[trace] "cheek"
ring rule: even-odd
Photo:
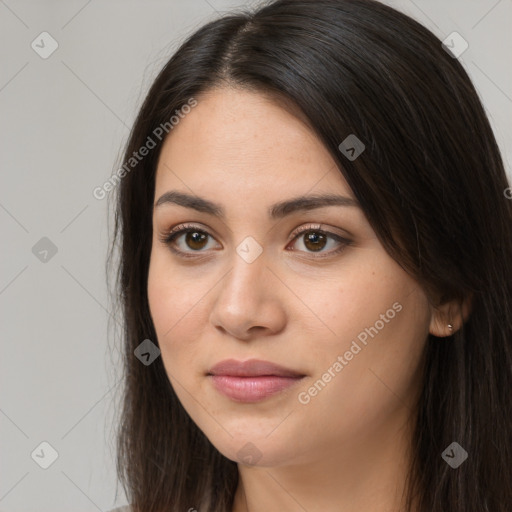
[[[182,365],[186,363],[185,359],[193,360],[195,351],[193,340],[197,335],[198,317],[201,313],[201,306],[200,301],[202,294],[199,286],[194,287],[194,281],[185,280],[180,272],[172,271],[167,257],[157,252],[151,259],[148,277],[148,299],[151,316],[158,339],[164,364],[169,371],[177,370]],[[172,357],[168,356],[172,353]]]
[[[157,332],[170,336],[176,329],[181,328],[190,323],[189,318],[196,315],[201,306],[200,301],[205,292],[200,280],[194,273],[194,269],[179,268],[172,260],[167,248],[154,245],[149,266],[147,290],[151,315]]]
[[[422,292],[418,291],[393,302],[398,296],[394,294],[385,296],[380,308],[366,305],[355,321],[337,343],[332,343],[326,351],[330,353],[317,368],[319,373],[315,376],[320,379],[341,355],[343,369],[333,378],[328,391],[318,402],[319,408],[331,411],[335,423],[342,424],[349,418],[361,432],[371,427],[372,423],[379,424],[394,411],[403,407],[413,408],[419,384],[420,364],[428,331],[428,318],[426,304]],[[397,311],[391,307],[399,302],[401,309]],[[331,408],[333,403],[341,404],[336,409]],[[340,332],[343,328],[341,318],[339,325]],[[381,320],[380,314],[384,314],[385,320]],[[349,323],[350,318],[344,317]]]
[[[342,353],[350,348],[351,341],[359,336],[363,342],[369,336],[366,330],[377,324],[378,331],[385,333],[391,331],[404,321],[404,314],[396,310],[404,307],[408,295],[417,288],[416,284],[407,277],[403,277],[403,270],[398,274],[392,274],[382,261],[374,265],[381,270],[378,274],[367,270],[374,267],[367,263],[363,269],[356,266],[345,268],[343,274],[324,276],[320,279],[305,279],[301,277],[294,277],[294,291],[301,301],[293,301],[295,313],[291,313],[299,324],[310,334],[303,339],[309,340],[308,347],[316,357],[321,358],[322,353],[330,355],[333,349]],[[318,350],[321,345],[323,350]]]
[[[347,272],[342,284],[325,281],[321,287],[305,287],[298,293],[303,293],[309,307],[316,313],[315,317],[309,316],[303,331],[311,334],[302,337],[306,342],[303,348],[303,358],[310,361],[314,373],[309,383],[316,388],[311,390],[315,397],[311,401],[311,410],[331,414],[336,424],[343,424],[350,418],[362,428],[371,419],[387,414],[397,406],[413,403],[418,368],[428,334],[429,314],[428,301],[420,286],[409,276],[392,262],[380,260],[375,266],[365,266],[364,272]],[[367,268],[379,268],[378,272],[368,272]],[[338,356],[344,359],[341,371]],[[331,408],[334,403],[339,404],[336,408]]]

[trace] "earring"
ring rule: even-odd
[[[450,331],[453,330],[453,325],[451,324],[446,325],[448,326],[448,328]]]

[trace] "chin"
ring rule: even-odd
[[[236,463],[249,466],[264,467],[272,467],[281,465],[287,463],[297,456],[297,446],[298,442],[290,437],[285,438],[273,432],[269,437],[266,429],[264,432],[255,428],[253,436],[251,429],[244,429],[243,433],[237,434],[229,430],[233,437],[231,437],[225,432],[221,435],[207,436],[210,441],[222,455]],[[273,431],[270,428],[268,432]]]

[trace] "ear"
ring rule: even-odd
[[[472,310],[473,294],[469,294],[463,301],[456,299],[450,301],[442,302],[438,305],[432,307],[430,324],[429,329],[429,333],[437,337],[444,337],[451,336],[460,329],[464,322],[466,322]],[[452,330],[447,326],[451,324]]]

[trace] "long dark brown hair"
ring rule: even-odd
[[[115,300],[122,313],[123,386],[117,443],[117,472],[134,512],[186,511],[193,507],[202,512],[230,512],[238,479],[237,464],[220,454],[188,416],[173,390],[160,357],[146,367],[133,353],[145,338],[158,345],[148,306],[147,285],[152,239],[152,217],[156,166],[163,140],[155,137],[155,128],[169,123],[176,110],[213,87],[229,86],[270,94],[293,103],[303,113],[338,165],[385,250],[422,285],[429,297],[442,295],[442,302],[473,297],[470,317],[460,330],[443,340],[430,335],[425,347],[423,384],[416,412],[410,472],[407,484],[407,510],[414,505],[419,512],[508,512],[512,511],[512,203],[503,192],[509,185],[497,143],[475,88],[460,62],[445,51],[437,37],[413,19],[375,0],[277,0],[252,11],[233,12],[201,27],[182,44],[159,73],[143,103],[126,146],[123,164],[152,138],[156,145],[144,158],[130,164],[111,197],[115,197],[115,223],[108,261],[109,275],[115,274]],[[340,142],[353,133],[367,146],[354,162],[339,151]],[[468,459],[454,470],[440,455],[454,441],[468,452]]]

